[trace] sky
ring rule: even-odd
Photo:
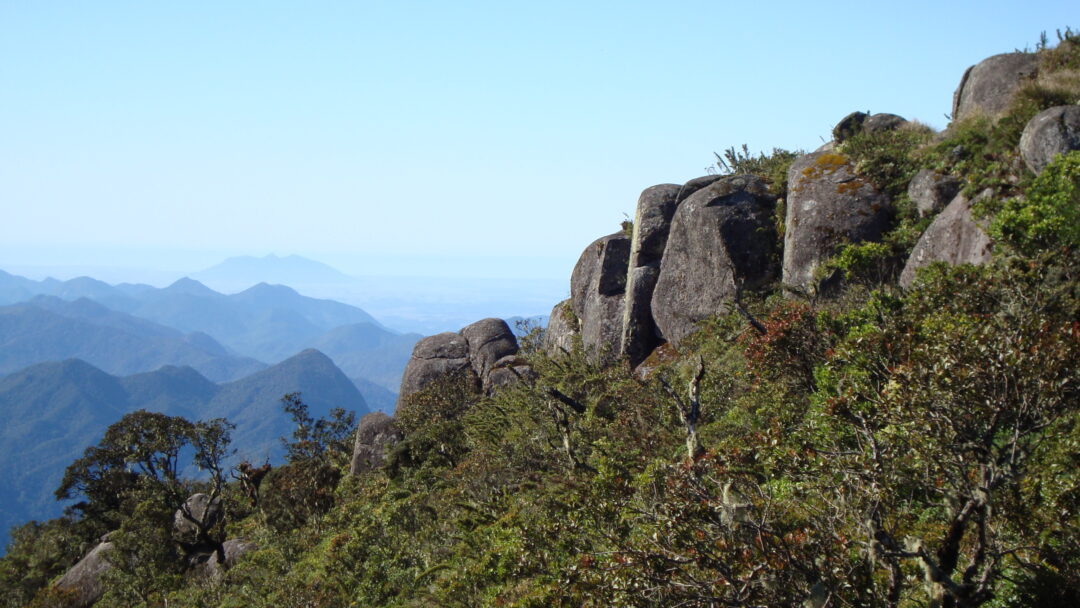
[[[77,2],[0,0],[0,268],[64,275],[63,268],[121,268],[135,275],[195,272],[231,255],[300,254],[332,265],[348,274],[566,278],[582,249],[632,215],[639,192],[652,184],[681,182],[708,172],[716,152],[746,143],[752,150],[817,148],[837,121],[851,111],[891,112],[944,128],[953,92],[967,66],[994,54],[1035,46],[1041,32],[1080,24],[1075,2],[668,2],[243,2]]]

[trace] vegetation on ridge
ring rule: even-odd
[[[878,266],[909,251],[922,222],[899,202],[893,232],[880,244],[843,249],[835,267],[851,273],[844,287],[829,298],[785,299],[778,285],[743,297],[741,312],[715,316],[644,377],[623,366],[596,367],[580,350],[548,357],[529,336],[521,355],[537,374],[488,397],[466,377],[449,376],[403,401],[396,416],[406,437],[389,452],[384,469],[346,476],[351,422],[343,411],[324,421],[311,420],[298,400],[285,402],[298,425],[288,464],[271,474],[263,503],[252,506],[230,484],[226,537],[250,539],[259,546],[216,579],[182,575],[172,558],[148,549],[164,546],[162,510],[133,510],[121,524],[122,533],[140,531],[144,542],[120,547],[118,564],[139,564],[139,572],[102,598],[101,606],[800,606],[1074,606],[1080,604],[1080,314],[1078,218],[1080,202],[1080,151],[1060,157],[1036,178],[999,146],[1008,136],[1009,114],[998,122],[965,122],[936,141],[920,128],[850,138],[841,149],[875,186],[900,199],[919,168],[938,167],[981,187],[993,184],[999,196],[986,208],[995,240],[994,260],[982,267],[930,265],[907,291],[894,286],[895,266]],[[26,525],[0,564],[0,581],[21,591],[2,605],[53,605],[48,579],[64,570],[65,541],[95,517],[86,510],[84,519]]]

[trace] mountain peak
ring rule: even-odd
[[[202,283],[189,277],[184,277],[179,279],[163,290],[175,293],[182,293],[192,295],[208,296],[219,294]]]

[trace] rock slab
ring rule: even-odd
[[[72,606],[79,608],[86,608],[95,603],[103,594],[101,579],[102,574],[112,568],[112,564],[108,561],[107,554],[113,550],[113,543],[106,541],[100,543],[63,575],[56,583],[56,587],[72,593]]]
[[[816,292],[822,278],[814,276],[818,266],[835,254],[843,244],[878,240],[891,223],[892,207],[888,196],[880,192],[865,179],[856,174],[850,160],[845,156],[829,150],[801,156],[792,165],[788,172],[789,190],[787,202],[783,259],[783,282],[788,288],[809,292]]]
[[[598,363],[610,363],[617,357],[620,343],[623,312],[623,305],[630,251],[630,239],[623,231],[599,238],[589,245],[580,256],[571,277],[571,303],[573,311],[579,320],[582,345],[587,357]]]
[[[918,269],[940,260],[952,264],[970,264],[981,265],[989,261],[991,255],[992,243],[989,237],[978,224],[972,214],[971,206],[972,202],[962,195],[958,195],[934,220],[917,242],[901,274],[899,281],[902,286],[908,287],[913,283]]]
[[[694,331],[698,322],[723,311],[736,298],[740,287],[753,288],[776,276],[775,252],[776,242],[773,216],[776,200],[764,182],[756,177],[747,175],[724,177],[697,191],[679,206],[673,219],[651,303],[652,314],[662,338],[675,344]]]

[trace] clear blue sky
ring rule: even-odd
[[[298,254],[325,261],[355,275],[396,267],[484,277],[522,270],[567,279],[575,258],[592,239],[615,230],[644,187],[703,175],[715,151],[746,142],[753,149],[817,147],[837,120],[852,110],[897,113],[941,128],[963,69],[989,55],[1035,45],[1041,31],[1080,25],[1076,2],[738,2],[484,2],[65,2],[1,0],[0,15],[0,265],[156,265],[193,272],[231,254]]]

